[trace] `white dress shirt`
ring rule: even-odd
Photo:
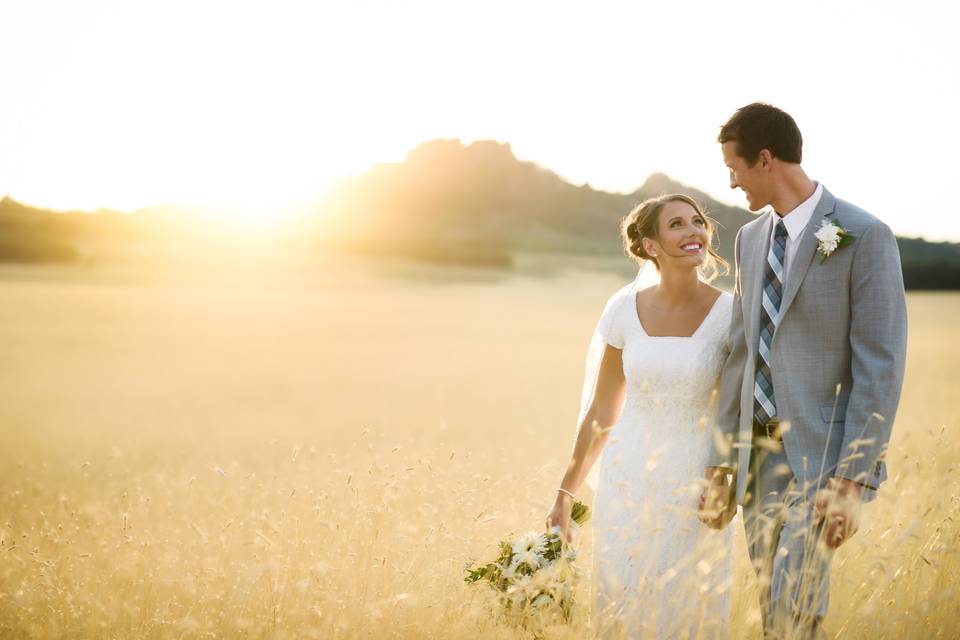
[[[823,192],[822,184],[816,183],[817,187],[811,196],[789,212],[782,215],[774,211],[771,217],[769,236],[772,243],[777,222],[782,217],[788,236],[785,249],[784,264],[784,283],[785,285],[792,262],[792,257],[796,252],[802,235],[811,218],[816,207],[819,202]]]

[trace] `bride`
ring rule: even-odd
[[[726,264],[711,247],[713,226],[695,200],[675,193],[651,199],[636,206],[623,221],[621,229],[625,248],[641,264],[654,263],[660,281],[641,289],[642,276],[610,298],[599,320],[589,358],[575,449],[546,522],[548,529],[559,525],[568,541],[570,516],[575,491],[598,475],[593,510],[593,625],[599,637],[725,638],[732,578],[733,526],[714,531],[696,518],[702,474],[712,436],[713,397],[727,352],[726,340],[733,298],[707,283]]]

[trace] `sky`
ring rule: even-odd
[[[316,198],[333,178],[361,173],[378,162],[401,161],[416,144],[438,138],[509,141],[518,158],[538,163],[574,183],[629,193],[657,170],[730,204],[746,206],[741,192],[730,190],[715,135],[734,109],[753,101],[771,102],[792,114],[803,132],[805,171],[838,196],[873,212],[901,235],[960,241],[960,200],[955,196],[960,132],[960,11],[950,2],[819,1],[791,2],[670,2],[400,1],[284,2],[87,0],[83,3],[36,0],[0,4],[0,195],[54,209],[138,208],[158,204],[223,207],[264,221]]]

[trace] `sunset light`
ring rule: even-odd
[[[580,640],[602,638],[922,640],[957,637],[960,621],[960,202],[956,195],[960,133],[960,2],[876,0],[598,0],[0,0],[0,639]]]
[[[759,2],[729,7],[715,3],[605,3],[589,10],[553,3],[486,3],[474,6],[443,2],[249,3],[182,1],[152,5],[105,0],[82,4],[48,1],[8,4],[0,12],[7,33],[0,44],[6,100],[0,101],[0,194],[51,209],[132,209],[161,204],[235,208],[242,218],[266,221],[312,201],[332,178],[361,174],[379,162],[397,162],[420,143],[439,138],[508,141],[520,159],[533,161],[575,183],[628,193],[658,170],[732,204],[743,205],[740,195],[729,191],[715,138],[719,124],[736,106],[761,98],[791,110],[807,134],[805,163],[813,175],[891,221],[897,232],[939,238],[960,238],[940,187],[953,181],[950,150],[960,145],[960,128],[942,126],[960,111],[956,41],[949,32],[954,9],[943,7],[935,20],[886,4],[813,2],[787,21],[788,7]],[[830,47],[775,46],[771,43],[807,41],[815,32],[817,42],[836,40]],[[925,116],[902,123],[904,111],[922,103]],[[767,22],[786,32],[764,33]]]

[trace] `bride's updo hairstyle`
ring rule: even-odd
[[[698,202],[692,198],[683,194],[668,194],[646,200],[636,205],[621,222],[621,233],[626,253],[642,264],[642,261],[651,261],[659,271],[660,266],[656,258],[648,254],[643,245],[643,238],[657,239],[660,214],[666,204],[677,201],[689,204],[700,216],[704,222],[708,238],[706,246],[708,256],[699,268],[701,277],[707,283],[718,276],[729,273],[729,265],[716,251],[712,244],[715,224],[706,214]]]

